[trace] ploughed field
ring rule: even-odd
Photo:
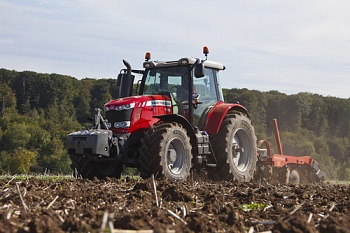
[[[1,178],[0,208],[0,232],[127,232],[158,232],[306,232],[350,232],[350,190],[348,185],[334,185],[328,184],[288,186],[265,182],[257,183],[192,181],[185,183],[175,183],[163,180],[138,180],[126,178],[120,180],[112,179],[98,180],[33,178],[21,179]]]

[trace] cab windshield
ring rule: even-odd
[[[183,90],[188,90],[189,68],[186,66],[178,66],[176,67],[167,67],[157,68],[151,69],[147,71],[145,80],[144,81],[143,89],[141,94],[147,95],[148,94],[156,94],[168,92],[177,95],[180,88]]]

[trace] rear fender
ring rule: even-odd
[[[208,118],[207,123],[205,127],[205,132],[206,130],[209,135],[216,134],[217,134],[219,130],[223,120],[225,116],[229,110],[235,110],[241,112],[245,114],[249,117],[249,115],[247,109],[241,105],[236,103],[233,104],[221,103],[220,102],[216,105],[215,105],[208,115]]]

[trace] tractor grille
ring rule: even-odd
[[[110,122],[111,124],[111,126],[114,127],[114,123],[117,122],[123,122],[130,121],[133,109],[128,109],[126,110],[119,111],[113,110],[107,111],[105,114],[109,124]]]

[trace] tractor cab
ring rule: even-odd
[[[211,108],[219,102],[223,102],[223,96],[218,76],[218,72],[226,68],[221,64],[205,60],[200,61],[200,59],[192,58],[185,58],[175,61],[168,61],[164,62],[160,61],[150,61],[150,54],[147,52],[146,60],[143,65],[145,69],[138,95],[167,95],[171,100],[173,114],[178,114],[184,117],[194,126],[196,126],[200,129],[204,129],[206,117]]]

